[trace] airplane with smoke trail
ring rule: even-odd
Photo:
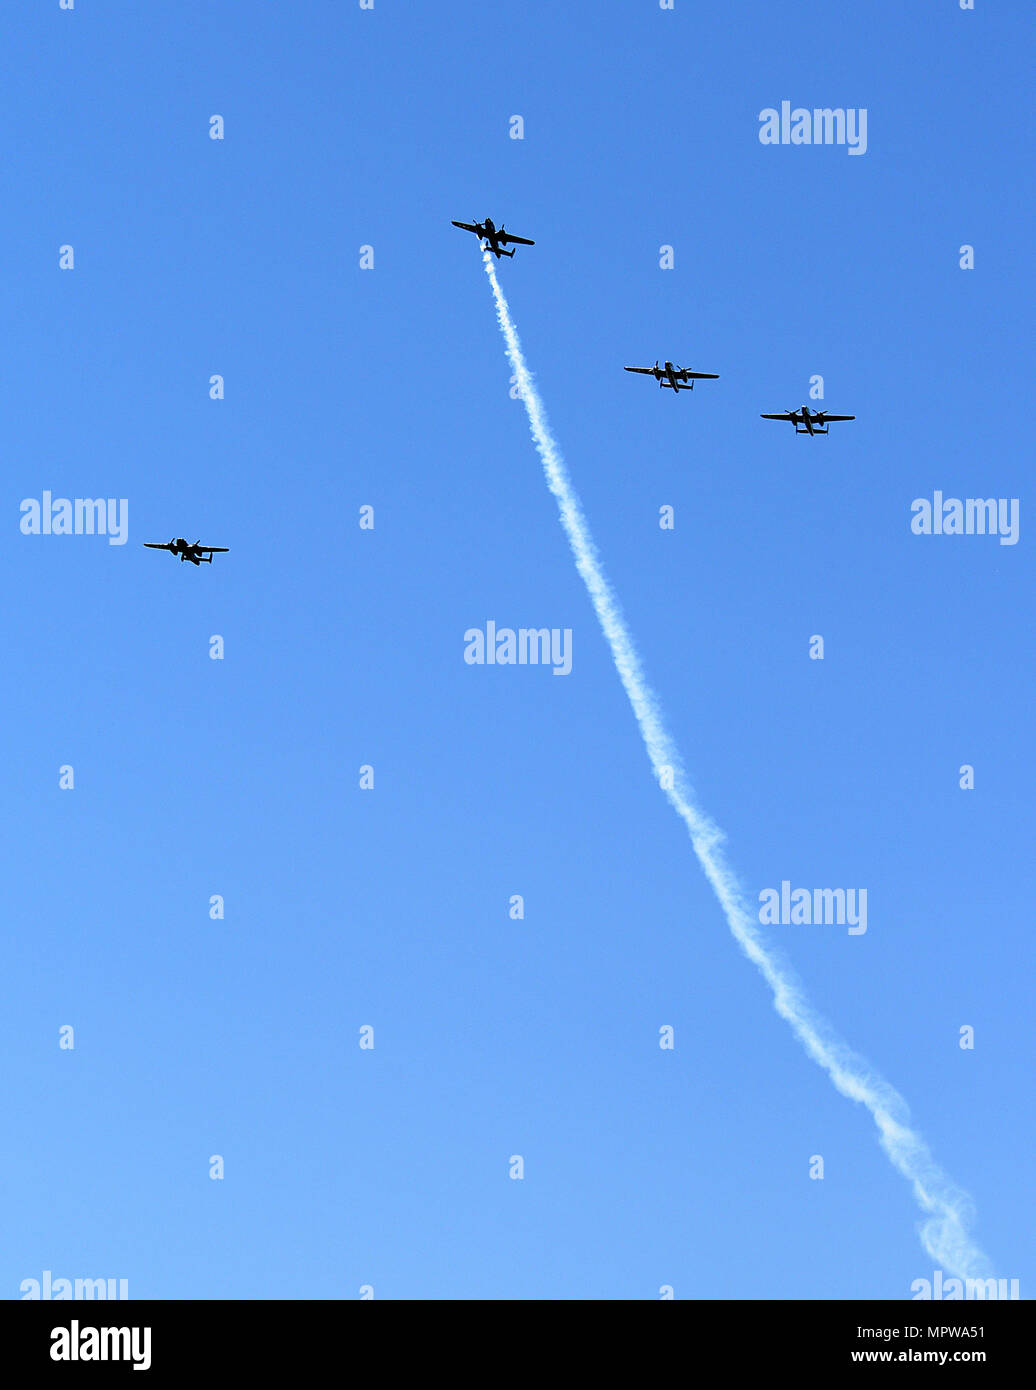
[[[498,230],[491,219],[487,217],[484,223],[467,224],[452,220],[452,225],[477,235],[482,243],[488,243],[489,248],[498,259],[503,256],[512,258],[516,252],[500,249],[508,244],[535,245],[534,241],[505,232],[503,224]]]
[[[971,1200],[938,1165],[922,1135],[912,1127],[907,1102],[814,1011],[791,967],[763,936],[742,887],[723,850],[724,833],[698,805],[655,694],[646,678],[638,651],[600,559],[590,528],[527,364],[488,249],[482,259],[494,298],[497,317],[532,436],[578,572],[583,580],[637,722],[656,781],[687,828],[696,857],[719,902],[729,929],[743,953],[758,969],[772,993],[774,1008],[842,1095],[865,1106],[875,1123],[880,1143],[891,1163],[910,1185],[924,1218],[921,1225],[921,1243],[937,1264],[962,1278],[985,1278],[993,1272],[989,1259],[970,1236]]]

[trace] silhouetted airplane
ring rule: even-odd
[[[507,233],[502,225],[498,230],[488,216],[484,223],[467,224],[453,220],[451,225],[478,235],[480,241],[487,241],[490,249],[498,259],[502,256],[513,257],[515,252],[499,249],[508,244],[535,245],[533,241]]]
[[[691,390],[695,379],[718,379],[718,374],[695,372],[675,366],[667,360],[663,367],[659,367],[657,359],[654,368],[625,367],[625,370],[629,372],[651,375],[658,381],[660,388],[671,388],[675,393],[682,389]]]
[[[145,547],[166,550],[174,554],[178,554],[181,562],[187,560],[196,565],[206,562],[212,564],[212,553],[227,553],[230,548],[222,547],[203,547],[198,541],[191,545],[182,538],[174,538],[168,544],[150,543],[144,543]]]
[[[854,415],[836,415],[821,411],[812,413],[806,405],[799,410],[776,414],[762,414],[761,418],[772,420],[789,421],[793,423],[797,434],[825,434],[829,432],[828,427],[830,421],[848,421],[856,419]]]

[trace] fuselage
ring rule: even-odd
[[[499,238],[504,228],[497,229],[491,218],[486,218],[485,225],[484,238],[489,244],[491,250],[497,258],[513,256],[513,251],[509,252],[501,247]]]
[[[202,557],[200,552],[195,545],[189,543],[183,538],[175,538],[173,553],[179,555],[182,562],[186,560],[200,566]]]

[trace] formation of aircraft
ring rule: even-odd
[[[144,543],[145,547],[166,550],[173,554],[178,555],[181,562],[189,561],[197,566],[203,563],[212,563],[212,557],[214,553],[228,553],[229,547],[206,547],[197,542],[192,545],[182,538],[173,538],[167,543]]]
[[[694,381],[705,379],[718,380],[718,374],[692,371],[675,365],[667,359],[661,367],[657,358],[653,367],[624,367],[627,372],[652,376],[658,383],[660,389],[670,388],[675,395],[682,390],[693,390]],[[509,244],[534,245],[534,241],[507,233],[502,224],[499,230],[488,216],[483,223],[451,222],[454,226],[477,235],[482,246],[486,246],[498,259],[503,256],[514,257],[514,251],[503,249]],[[857,417],[850,415],[837,415],[822,411],[811,411],[807,405],[800,409],[777,414],[762,414],[761,419],[791,421],[797,434],[828,434],[830,423],[834,421],[851,421]]]
[[[624,367],[627,372],[651,376],[658,382],[659,387],[673,390],[674,395],[682,390],[692,390],[695,380],[718,380],[718,374],[699,372],[677,366],[668,359],[661,366],[657,358],[653,367]],[[484,222],[466,223],[453,220],[452,225],[474,234],[497,258],[514,256],[514,250],[505,249],[507,245],[535,245],[534,241],[507,232],[502,224],[498,229],[488,216]],[[827,434],[831,421],[851,421],[857,417],[850,415],[837,415],[822,411],[812,412],[807,405],[798,410],[762,415],[763,419],[792,422],[797,434]],[[230,548],[202,546],[199,541],[191,544],[181,537],[166,543],[144,543],[147,548],[165,550],[199,567],[203,562],[211,564],[214,553],[227,553]]]
[[[533,241],[506,232],[502,224],[498,230],[491,219],[487,217],[484,223],[468,224],[452,220],[454,226],[477,235],[480,241],[488,243],[489,248],[498,259],[503,256],[513,257],[516,252],[501,249],[508,244],[535,245]]]
[[[828,434],[830,421],[853,421],[856,416],[831,414],[825,411],[811,412],[807,405],[800,410],[773,414],[761,414],[762,419],[785,421],[793,423],[796,434]]]
[[[671,388],[675,393],[682,389],[691,390],[696,379],[718,379],[718,374],[695,372],[688,369],[677,367],[667,360],[661,368],[657,360],[653,368],[625,367],[625,371],[653,376],[658,382],[660,388]]]

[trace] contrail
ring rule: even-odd
[[[615,594],[606,577],[586,519],[528,369],[488,250],[482,258],[495,298],[498,319],[537,450],[579,573],[585,584],[639,726],[654,773],[667,798],[688,829],[695,854],[720,903],[733,937],[770,986],[776,1011],[788,1023],[808,1054],[826,1071],[838,1092],[868,1107],[878,1130],[879,1140],[894,1167],[907,1179],[925,1216],[920,1231],[923,1247],[938,1265],[962,1278],[987,1278],[992,1271],[987,1257],[970,1239],[967,1228],[972,1215],[971,1200],[936,1163],[924,1139],[911,1127],[906,1101],[813,1012],[791,968],[764,941],[751,914],[742,889],[722,849],[724,834],[698,807],[656,697],[646,679],[639,656]]]

